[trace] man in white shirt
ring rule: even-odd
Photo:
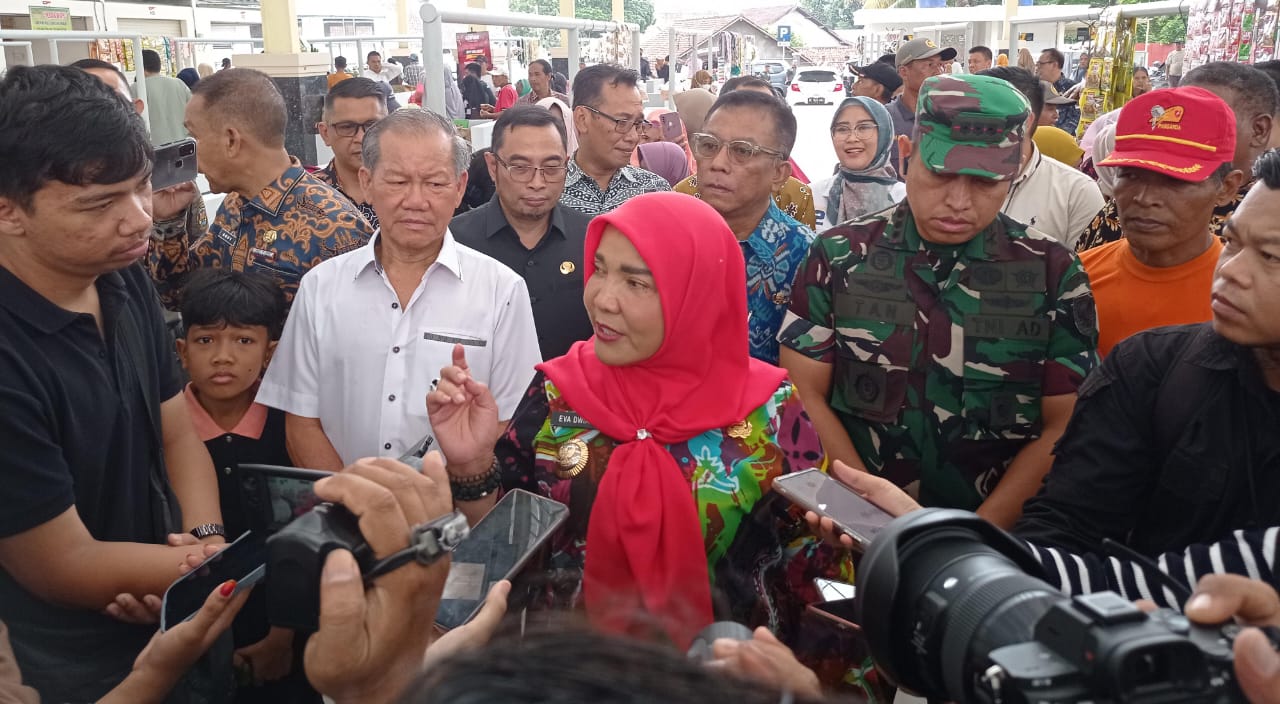
[[[470,150],[448,119],[425,109],[395,112],[372,127],[364,137],[360,182],[379,217],[380,229],[368,246],[324,262],[303,278],[281,340],[257,398],[260,403],[285,410],[288,449],[297,466],[335,471],[363,456],[397,457],[422,448],[424,438],[431,438],[425,398],[440,370],[464,352],[472,376],[492,389],[502,420],[510,418],[541,360],[529,296],[522,278],[500,262],[456,243],[447,226],[466,189]]]
[[[370,51],[367,56],[367,64],[361,75],[366,78],[384,83],[389,86],[391,82],[402,75],[403,68],[395,63],[383,63],[380,53],[376,51]]]
[[[1002,211],[1008,216],[1057,240],[1073,251],[1078,240],[1105,202],[1097,183],[1081,172],[1042,154],[1032,138],[1023,141],[1022,169],[1014,180]],[[1028,71],[1014,67],[994,67],[980,73],[1007,81],[1026,96],[1034,111],[1026,135],[1034,138],[1039,116],[1043,110],[1045,98],[1040,80]]]
[[[1165,65],[1166,74],[1168,78],[1169,87],[1179,87],[1183,75],[1184,67],[1184,57],[1183,42],[1174,42],[1175,50],[1169,53],[1166,58]]]

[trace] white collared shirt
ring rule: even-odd
[[[1093,219],[1103,207],[1105,202],[1097,183],[1081,172],[1051,158],[1044,157],[1037,147],[1033,147],[1032,159],[1014,181],[1002,211],[1006,215],[1057,240],[1073,251],[1078,240]]]
[[[430,431],[425,398],[441,369],[451,364],[454,343],[463,344],[472,376],[490,387],[503,420],[512,416],[541,360],[529,296],[522,278],[500,262],[457,243],[447,230],[441,250],[404,310],[374,253],[379,234],[365,247],[323,262],[303,277],[280,342],[255,400],[301,417],[317,418],[344,464],[369,456],[398,457],[418,447]]]
[[[371,79],[377,82],[389,83],[402,75],[404,69],[397,63],[384,62],[380,71],[376,73],[366,65],[362,71],[362,77]]]

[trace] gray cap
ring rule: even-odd
[[[1077,101],[1062,96],[1050,82],[1041,79],[1040,83],[1044,100],[1042,101],[1047,105],[1068,105],[1073,104]]]
[[[957,54],[955,48],[940,48],[929,38],[916,38],[901,45],[896,54],[895,61],[897,67],[901,67],[913,61],[930,58],[939,55],[946,61],[954,60]]]

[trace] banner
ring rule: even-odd
[[[29,10],[31,29],[45,31],[69,31],[73,29],[70,8],[34,6],[29,6]]]
[[[492,55],[489,31],[461,33],[456,34],[458,65],[458,77],[461,78],[464,74],[466,64],[482,58],[486,59],[488,65],[492,67]]]

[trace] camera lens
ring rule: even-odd
[[[194,155],[195,151],[195,145],[183,145],[179,150],[179,155],[185,157]]]
[[[1035,623],[1054,604],[1067,598],[1029,573],[1039,570],[1031,554],[998,529],[963,511],[932,510],[914,513],[893,522],[873,542],[861,562],[858,595],[858,615],[877,665],[897,684],[931,698],[958,701],[971,700],[974,679],[990,665],[988,654],[998,648],[1031,640]]]

